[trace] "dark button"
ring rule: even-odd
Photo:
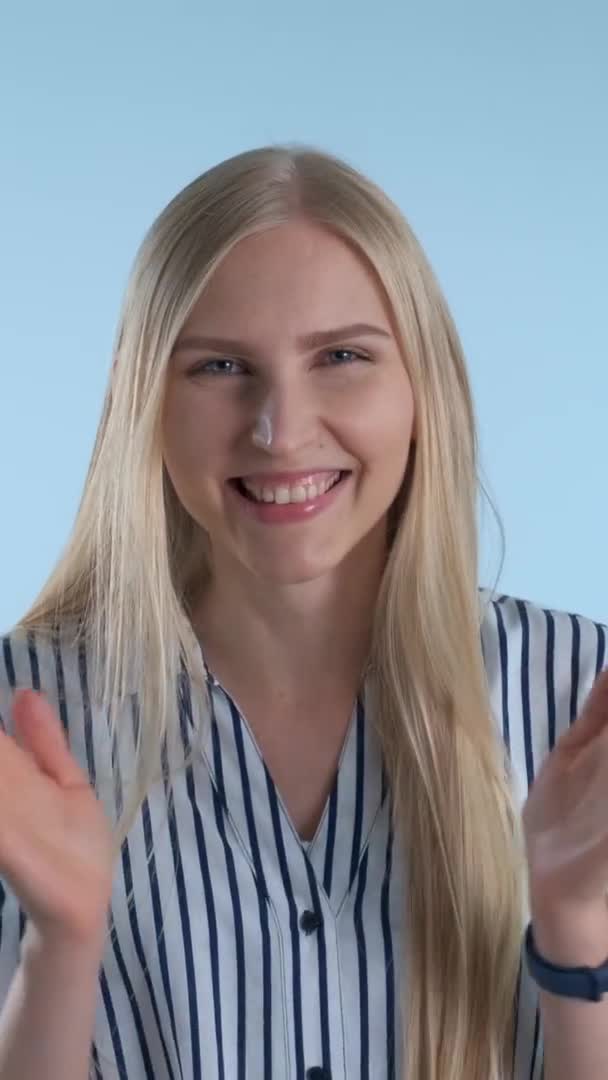
[[[306,1080],[331,1080],[331,1074],[328,1068],[320,1066],[315,1066],[308,1069],[306,1073]]]
[[[322,924],[322,919],[319,914],[311,910],[305,910],[300,917],[300,927],[306,934],[310,934],[319,929]],[[318,1080],[324,1080],[320,1076]],[[312,1079],[315,1080],[316,1074]]]

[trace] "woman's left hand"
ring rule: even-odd
[[[533,922],[540,921],[550,925],[575,928],[594,927],[603,940],[597,944],[600,951],[608,942],[608,907],[606,897],[608,889],[608,669],[598,676],[579,716],[560,738],[544,761],[530,789],[522,814],[529,875],[529,889]]]

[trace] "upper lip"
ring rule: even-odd
[[[232,479],[246,480],[251,483],[264,484],[278,484],[283,483],[291,485],[307,481],[313,483],[317,477],[327,477],[339,472],[348,471],[337,468],[313,468],[305,470],[274,472],[259,472],[242,474]]]

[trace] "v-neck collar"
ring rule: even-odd
[[[267,886],[271,866],[279,860],[288,871],[294,893],[309,896],[310,871],[336,914],[354,884],[375,822],[386,795],[386,783],[379,740],[372,721],[368,692],[364,686],[355,704],[343,744],[333,784],[313,840],[308,844],[300,838],[266,764],[252,729],[233,699],[210,671],[201,652],[211,707],[211,732],[203,751],[211,778],[247,857]]]

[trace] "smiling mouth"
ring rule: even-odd
[[[275,504],[282,505],[307,503],[316,499],[330,491],[350,475],[350,471],[342,470],[336,470],[334,474],[329,474],[323,481],[317,484],[290,484],[280,483],[275,485],[267,484],[253,484],[240,478],[231,479],[229,483],[245,498],[254,503]]]

